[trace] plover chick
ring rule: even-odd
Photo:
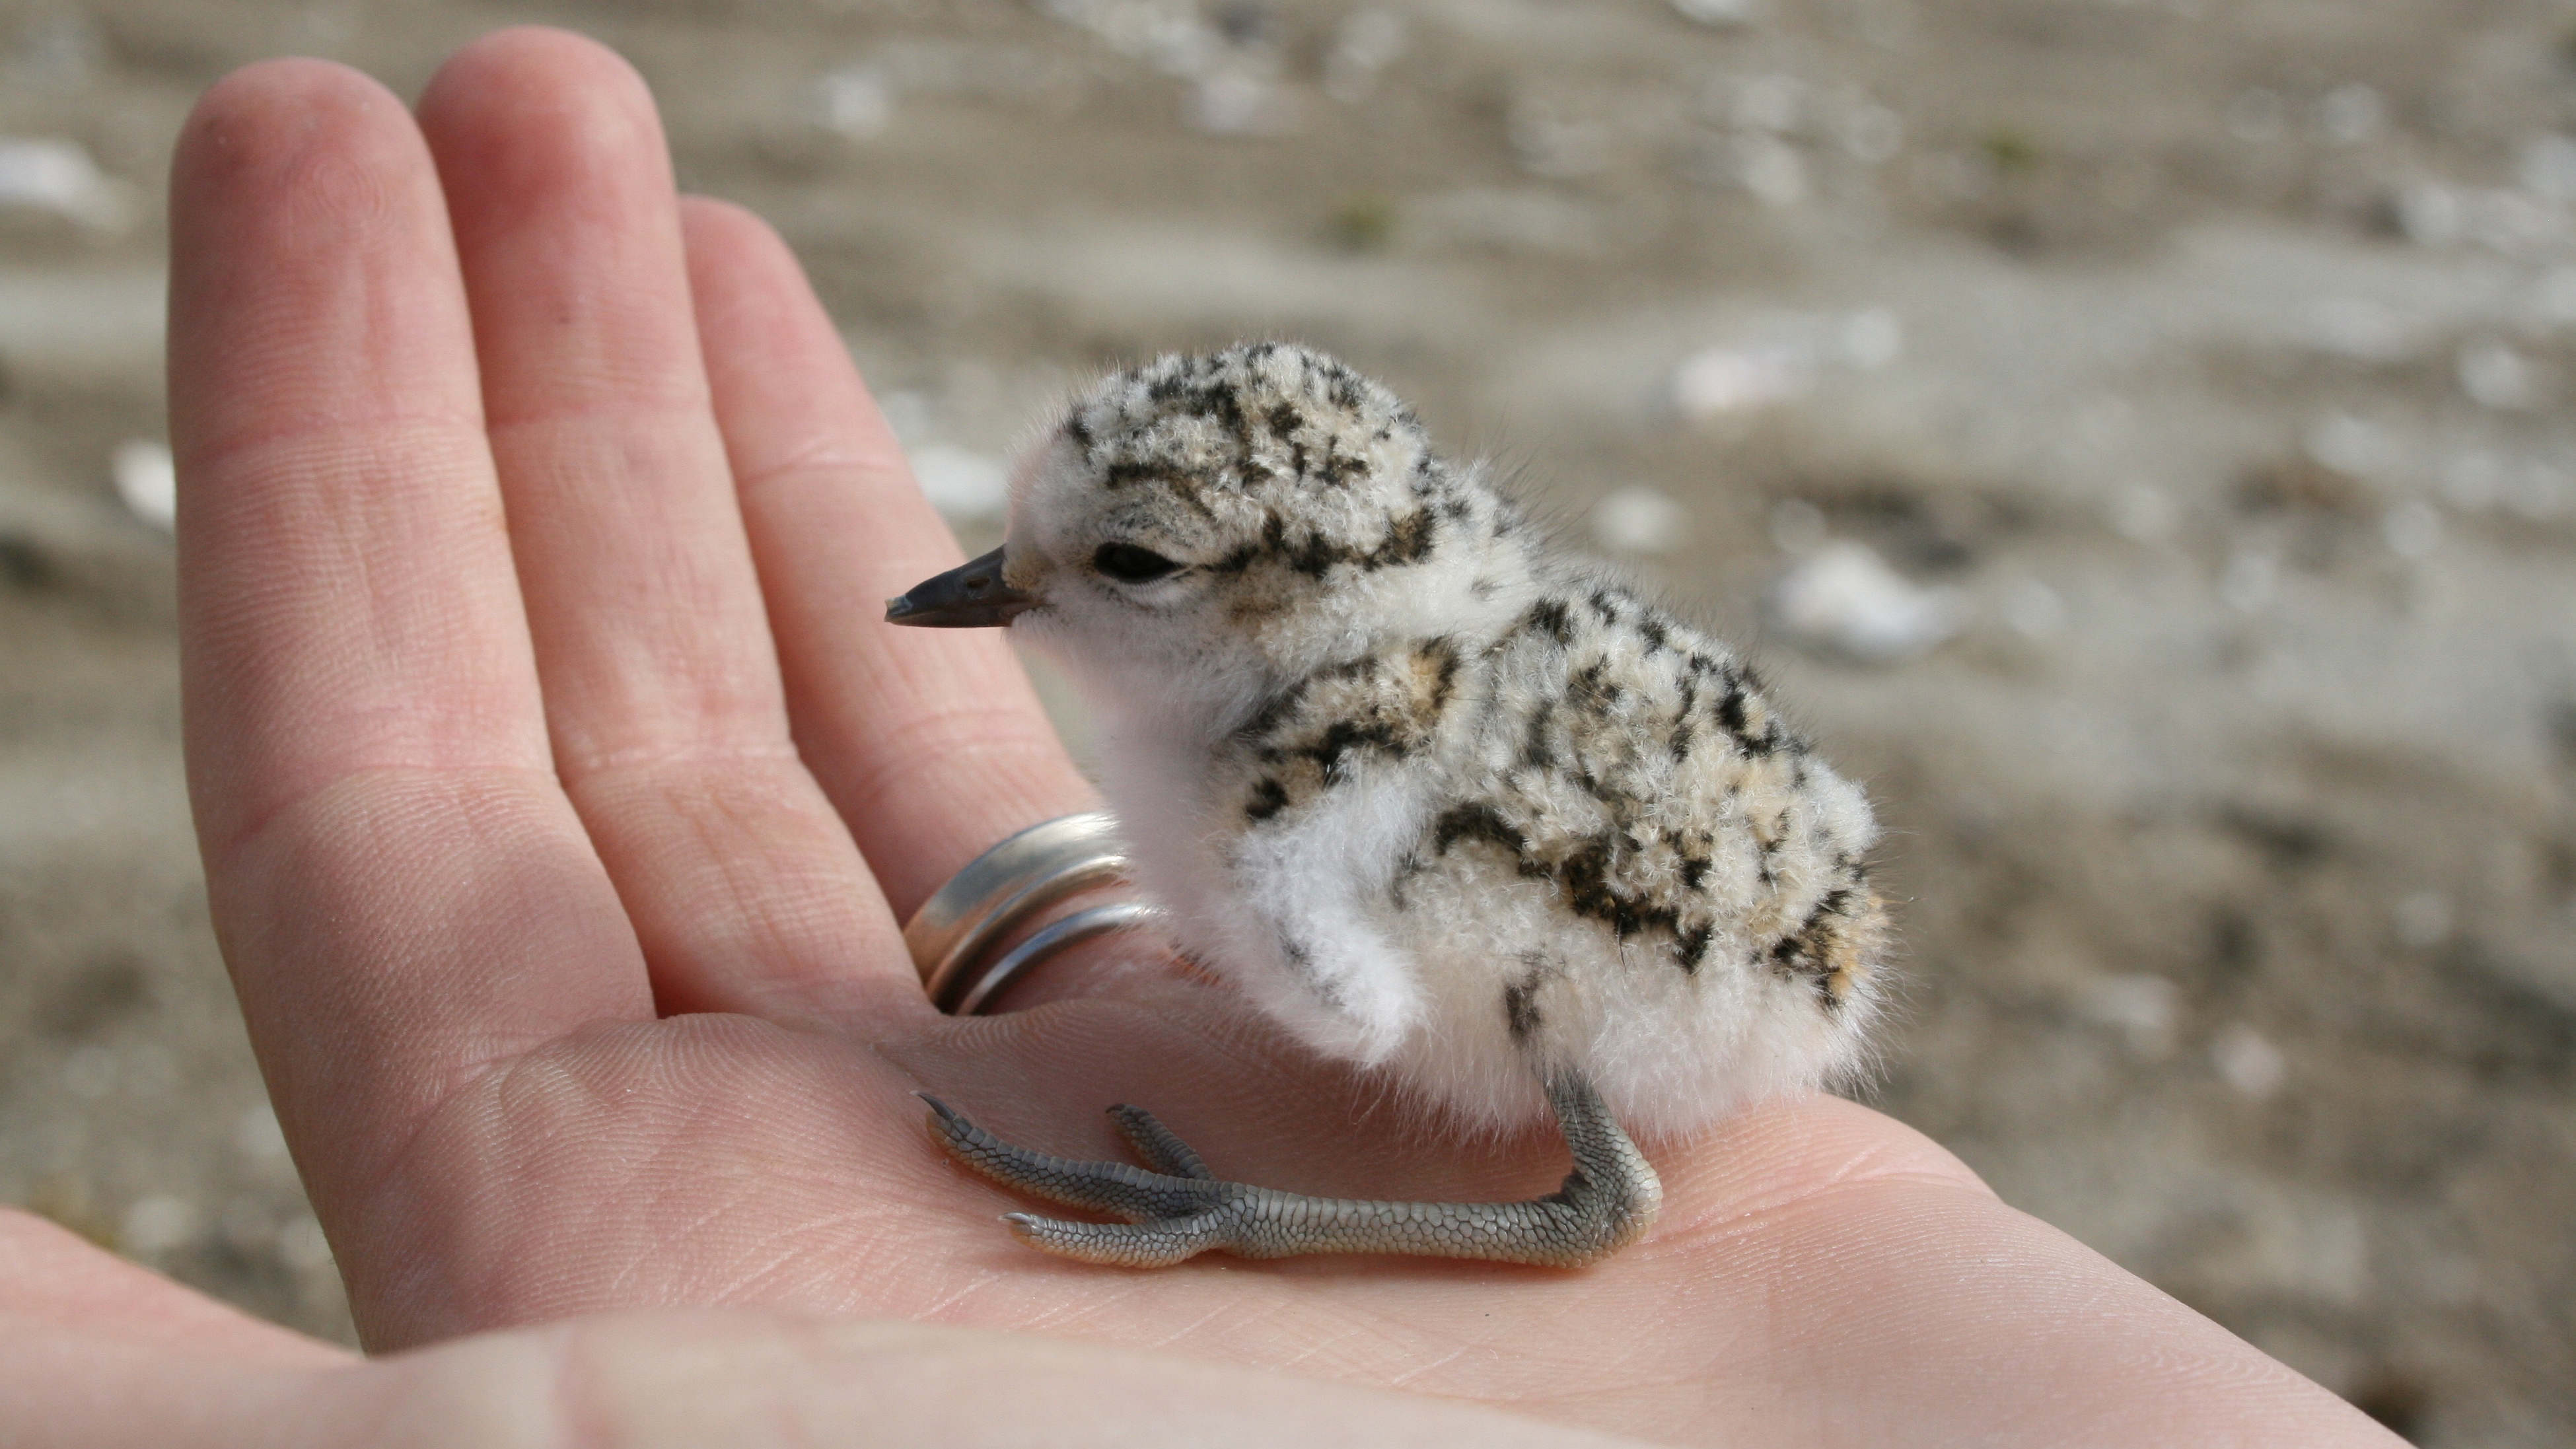
[[[1005,546],[888,604],[896,624],[1007,625],[1061,662],[1098,711],[1106,792],[1125,829],[1139,885],[1166,910],[1175,941],[1314,1051],[1375,1071],[1461,1128],[1514,1125],[1553,1109],[1576,1159],[1560,1192],[1524,1203],[1381,1203],[1309,1198],[1222,1181],[1145,1112],[1113,1108],[1119,1129],[1152,1167],[1064,1161],[1005,1144],[935,1101],[934,1129],[958,1160],[1003,1184],[1131,1221],[1106,1225],[1013,1214],[1013,1230],[1036,1247],[1089,1261],[1158,1266],[1213,1248],[1253,1257],[1380,1251],[1577,1266],[1632,1242],[1653,1221],[1662,1188],[1621,1124],[1651,1139],[1689,1133],[1755,1098],[1811,1088],[1857,1067],[1877,1004],[1885,915],[1864,871],[1876,826],[1862,794],[1812,755],[1732,654],[1589,565],[1559,557],[1477,468],[1444,462],[1397,398],[1332,358],[1293,345],[1261,342],[1206,356],[1168,356],[1095,385],[1018,468]]]

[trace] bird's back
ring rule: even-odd
[[[1208,807],[1229,835],[1230,890],[1271,908],[1251,916],[1218,953],[1274,972],[1253,994],[1317,1047],[1374,1062],[1470,1118],[1504,1121],[1540,1111],[1532,1066],[1575,1065],[1590,1075],[1622,1119],[1649,1133],[1698,1125],[1753,1097],[1814,1084],[1855,1065],[1877,998],[1872,972],[1886,931],[1863,861],[1876,830],[1861,794],[1809,754],[1730,652],[1614,585],[1542,576],[1527,607],[1492,637],[1441,635],[1396,641],[1319,670],[1279,691],[1225,743]]]

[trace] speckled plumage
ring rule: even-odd
[[[1063,661],[1101,716],[1108,792],[1134,849],[1143,888],[1168,908],[1179,941],[1286,1029],[1321,1052],[1367,1066],[1471,1125],[1511,1125],[1547,1110],[1541,1083],[1569,1073],[1593,1084],[1616,1120],[1650,1137],[1689,1131],[1756,1097],[1813,1086],[1856,1067],[1880,999],[1884,914],[1864,869],[1876,828],[1862,795],[1809,753],[1733,655],[1590,566],[1559,558],[1478,469],[1441,460],[1410,411],[1378,385],[1310,349],[1266,342],[1201,357],[1167,357],[1095,385],[1017,471],[1003,578],[1035,601],[1014,628]],[[1121,578],[1152,556],[1176,566],[1158,578]]]

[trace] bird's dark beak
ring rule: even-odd
[[[925,580],[901,596],[887,601],[886,622],[914,626],[956,628],[1003,626],[1038,602],[1033,596],[1010,587],[1003,579],[1004,549],[998,548],[959,567]]]

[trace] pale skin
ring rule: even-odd
[[[995,1217],[1025,1205],[944,1159],[913,1092],[930,1089],[1018,1141],[1091,1157],[1119,1151],[1100,1104],[1148,1103],[1224,1172],[1322,1193],[1442,1199],[1545,1192],[1565,1167],[1544,1123],[1508,1142],[1447,1143],[1350,1076],[1279,1046],[1211,988],[1105,958],[1055,961],[1010,1017],[952,1023],[925,1004],[897,924],[962,863],[1021,825],[1092,805],[997,636],[888,629],[881,600],[960,561],[784,246],[741,210],[675,196],[650,97],[615,56],[559,32],[507,31],[461,51],[411,112],[369,79],[316,61],[259,64],[216,86],[188,124],[176,158],[171,351],[190,774],[215,919],[278,1110],[334,1248],[372,1361],[245,1319],[21,1215],[0,1216],[0,1394],[12,1443],[776,1443],[1091,1433],[1105,1442],[1599,1442],[1594,1433],[1681,1444],[2396,1444],[2341,1402],[1988,1190],[1940,1147],[1869,1109],[1821,1096],[1763,1106],[1692,1142],[1647,1143],[1668,1196],[1649,1238],[1581,1272],[1402,1259],[1198,1260],[1153,1274],[1064,1263],[1012,1242]]]

